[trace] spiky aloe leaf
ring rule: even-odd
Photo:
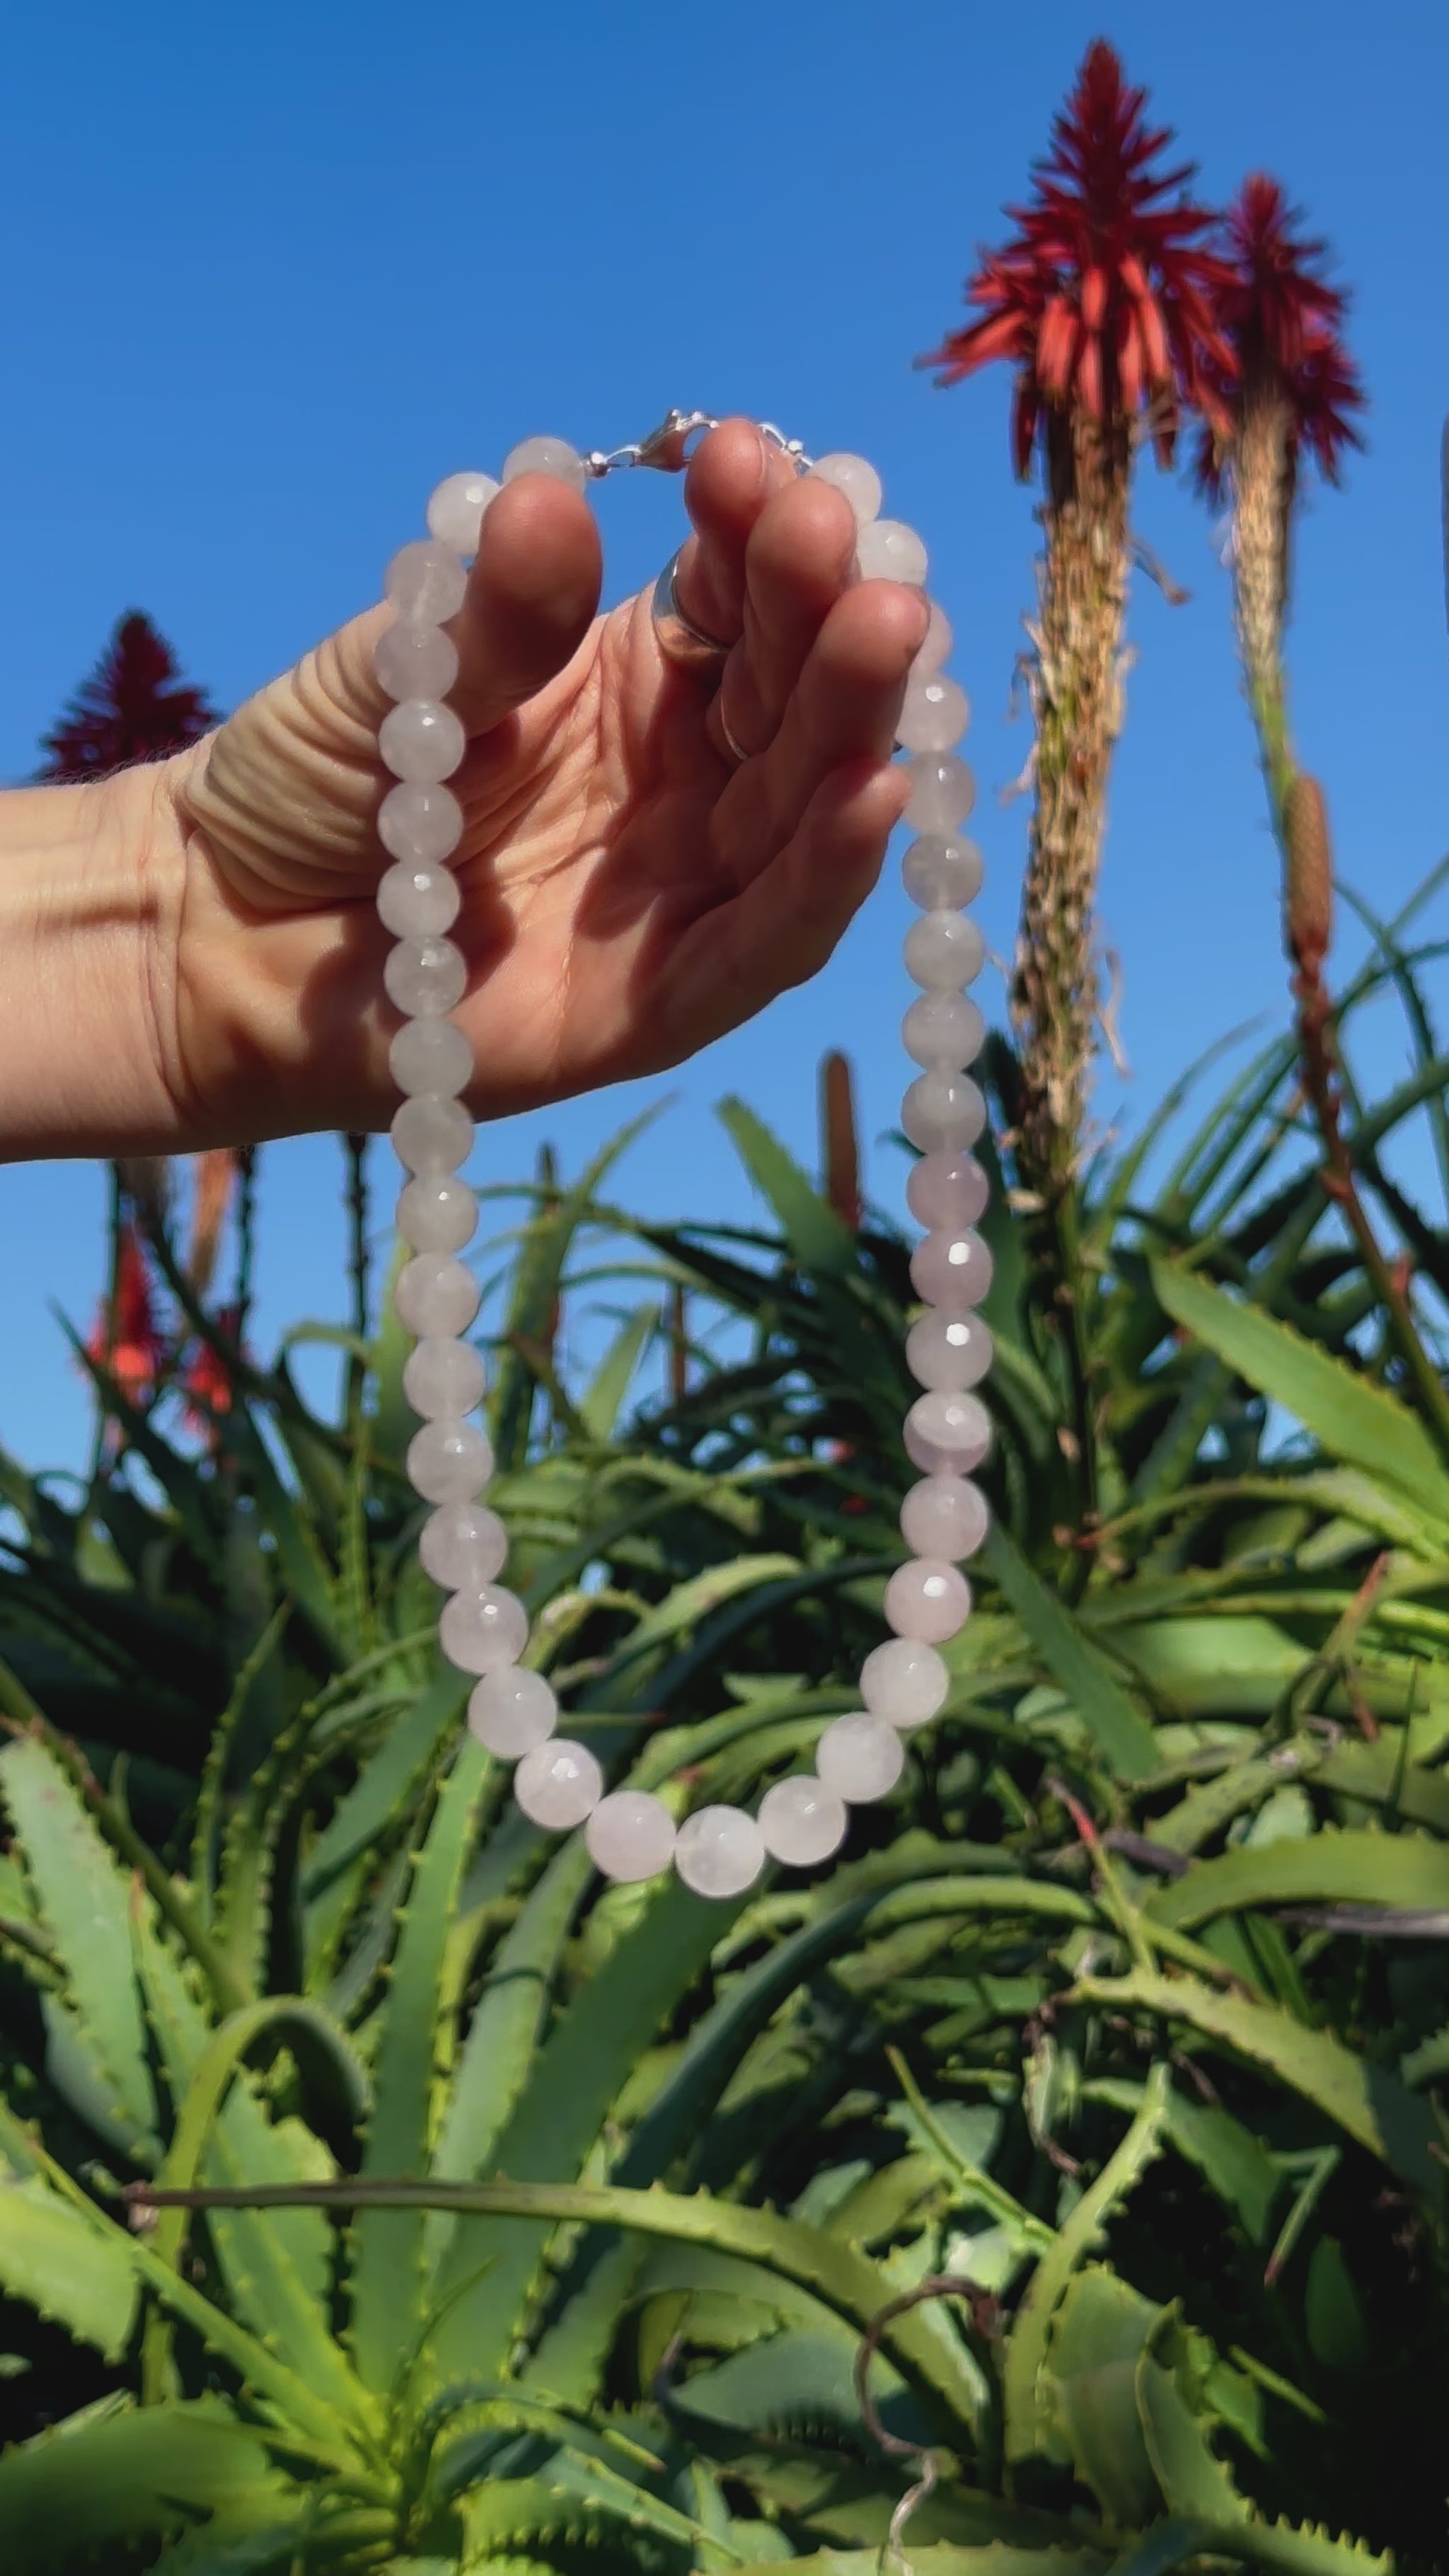
[[[1151,1729],[1133,1700],[1084,1637],[1071,1615],[1042,1582],[998,1524],[990,1532],[981,1559],[1020,1622],[1029,1639],[1116,1776],[1127,1781],[1141,1780],[1152,1770],[1156,1758]]]
[[[1190,1931],[1220,1913],[1306,1903],[1362,1903],[1394,1910],[1449,1910],[1449,1845],[1420,1835],[1324,1830],[1300,1840],[1283,1839],[1260,1846],[1244,1846],[1197,1864],[1184,1875],[1153,1892],[1143,1908],[1149,1919]]]
[[[1129,2530],[1146,2525],[1160,2508],[1161,2497],[1142,2433],[1136,2394],[1137,2365],[1160,2310],[1104,2265],[1091,2264],[1075,2275],[1061,2301],[1050,2337],[1046,2402],[1050,2417],[1064,2441],[1077,2476],[1094,2493],[1113,2526]]]
[[[172,2403],[137,2411],[123,2405],[73,2421],[0,2455],[0,2529],[4,2532],[6,2576],[68,2576],[94,2552],[109,2552],[109,2563],[132,2542],[158,2538],[194,2518],[260,2508],[271,2516],[297,2492],[270,2464],[263,2446],[220,2400]]]
[[[98,2245],[94,2230],[37,2175],[21,2178],[0,2154],[0,2290],[114,2361],[129,2341],[140,2295],[132,2268],[110,2247]]]

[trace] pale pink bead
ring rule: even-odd
[[[450,777],[460,765],[467,746],[463,725],[451,706],[432,700],[413,699],[391,707],[378,730],[378,748],[385,765],[397,778],[409,783],[434,785]]]
[[[902,1730],[927,1722],[939,1712],[949,1694],[950,1678],[946,1664],[932,1645],[918,1640],[894,1637],[875,1647],[865,1660],[860,1677],[861,1695],[869,1712]]]
[[[984,861],[976,842],[954,834],[924,835],[909,844],[902,861],[902,883],[909,898],[921,911],[956,910],[972,902],[984,882]]]
[[[949,753],[914,754],[905,765],[912,785],[904,819],[913,831],[923,834],[946,834],[955,832],[968,818],[976,801],[976,783],[970,767],[956,755]]]
[[[962,1312],[980,1304],[990,1289],[993,1272],[992,1256],[984,1240],[972,1230],[957,1234],[945,1230],[929,1232],[916,1246],[911,1257],[911,1278],[919,1297],[934,1307]]]
[[[583,458],[567,441],[541,434],[519,442],[509,453],[504,463],[502,479],[505,484],[526,473],[539,473],[561,480],[577,491],[583,492],[586,476]]]
[[[603,1775],[595,1755],[583,1745],[565,1737],[543,1743],[523,1756],[514,1775],[514,1797],[519,1808],[531,1821],[550,1831],[568,1831],[584,1823],[603,1795]]]
[[[451,549],[430,538],[407,543],[391,557],[384,580],[385,596],[402,617],[419,624],[440,625],[458,613],[466,591],[466,574]]]
[[[484,1675],[475,1683],[468,1702],[468,1728],[479,1743],[500,1759],[517,1761],[549,1741],[555,1730],[558,1714],[556,1698],[550,1685],[541,1674],[515,1666]]]
[[[439,936],[451,928],[460,908],[461,896],[457,880],[444,865],[415,862],[397,862],[382,875],[377,888],[376,907],[380,921],[399,938]]]
[[[908,1457],[925,1474],[970,1474],[983,1462],[991,1446],[991,1420],[979,1398],[971,1392],[930,1391],[917,1398],[904,1419],[904,1443]]]
[[[913,1322],[906,1339],[905,1354],[908,1369],[919,1384],[930,1390],[963,1391],[979,1384],[990,1368],[993,1352],[990,1332],[979,1316],[969,1311],[957,1314],[934,1311]]]
[[[445,1604],[438,1624],[442,1652],[456,1668],[475,1674],[484,1674],[515,1664],[528,1639],[528,1620],[522,1603],[506,1588],[493,1584],[456,1591]]]
[[[848,452],[833,452],[817,460],[811,470],[814,476],[841,491],[850,504],[859,526],[867,525],[878,517],[883,495],[880,476],[868,460]]]
[[[940,753],[948,750],[967,730],[970,717],[969,701],[957,683],[938,670],[913,678],[907,688],[896,728],[898,742],[912,752]]]
[[[615,1882],[630,1883],[656,1876],[669,1867],[677,1833],[672,1816],[659,1798],[647,1792],[623,1788],[604,1797],[587,1819],[585,1840],[596,1869]]]
[[[395,1309],[406,1330],[416,1335],[453,1335],[463,1332],[476,1316],[481,1300],[480,1285],[472,1273],[451,1254],[419,1253],[400,1273],[394,1292]]]
[[[989,1184],[984,1168],[971,1153],[942,1150],[924,1155],[909,1171],[906,1183],[907,1204],[918,1223],[931,1228],[963,1228],[975,1223],[989,1203]]]
[[[471,1152],[474,1136],[473,1122],[457,1100],[423,1094],[405,1098],[392,1119],[390,1133],[399,1160],[413,1174],[455,1172]]]
[[[917,587],[925,582],[928,569],[927,549],[917,532],[901,521],[877,518],[860,527],[857,540],[856,564],[861,579],[885,578]]]
[[[454,942],[444,937],[404,938],[396,942],[384,962],[384,985],[394,1007],[410,1018],[447,1016],[463,996],[467,981],[466,961]]]
[[[465,823],[462,808],[453,792],[444,785],[404,781],[390,788],[377,811],[377,835],[390,855],[402,862],[431,866],[446,859],[460,843]]]
[[[979,1488],[963,1478],[945,1475],[928,1476],[910,1488],[901,1505],[900,1524],[903,1537],[918,1558],[936,1558],[955,1563],[974,1554],[984,1541],[990,1521],[987,1506]]]
[[[412,1410],[424,1418],[467,1415],[481,1402],[486,1385],[482,1357],[472,1345],[451,1337],[431,1336],[419,1340],[404,1365],[403,1391]]]
[[[985,1021],[979,1006],[965,994],[939,989],[923,992],[904,1014],[901,1033],[907,1053],[921,1066],[960,1070],[973,1061],[984,1043]]]
[[[967,1148],[979,1139],[986,1124],[985,1098],[976,1084],[968,1075],[931,1071],[921,1075],[909,1086],[902,1103],[901,1126],[909,1141],[923,1151]]]
[[[982,968],[986,947],[979,928],[964,912],[945,908],[924,914],[908,929],[903,951],[905,966],[913,981],[927,988],[954,989],[970,983]]]
[[[397,1031],[389,1048],[389,1064],[396,1087],[407,1095],[430,1094],[447,1097],[461,1092],[473,1078],[473,1051],[463,1031],[453,1022],[443,1018],[426,1018],[409,1021]]]
[[[885,1796],[900,1777],[904,1764],[904,1751],[898,1731],[886,1721],[863,1710],[834,1719],[823,1731],[816,1748],[816,1767],[819,1778],[847,1804],[867,1803]]]
[[[849,1820],[843,1799],[816,1776],[794,1775],[773,1785],[764,1795],[758,1813],[758,1823],[767,1852],[775,1859],[789,1866],[811,1866],[830,1856],[844,1839]]]
[[[472,1422],[456,1419],[425,1422],[413,1436],[408,1448],[406,1463],[409,1482],[422,1498],[436,1504],[473,1501],[489,1482],[493,1469],[493,1451],[485,1434]]]
[[[930,605],[930,617],[926,635],[913,661],[912,670],[916,677],[940,669],[949,657],[954,639],[952,627],[939,603],[932,601]]]
[[[495,479],[481,472],[461,471],[445,478],[435,487],[427,506],[427,523],[432,536],[462,558],[477,554],[483,516],[500,487]]]
[[[939,1644],[957,1633],[970,1614],[971,1588],[957,1566],[944,1558],[916,1558],[897,1568],[885,1588],[884,1615],[892,1631],[916,1641]]]
[[[458,652],[450,637],[439,626],[418,624],[400,616],[380,637],[373,653],[377,679],[388,696],[395,700],[445,698],[457,679]]]
[[[738,1807],[712,1804],[696,1811],[678,1828],[674,1856],[675,1870],[683,1883],[702,1896],[722,1900],[744,1892],[760,1874],[766,1858],[765,1846],[757,1821]]]
[[[477,1501],[438,1506],[424,1524],[419,1539],[419,1558],[430,1578],[448,1591],[491,1583],[505,1564],[508,1538],[499,1516]]]
[[[478,1210],[476,1198],[467,1184],[451,1175],[430,1173],[410,1180],[400,1192],[397,1209],[397,1232],[418,1252],[457,1252],[470,1240],[477,1226]]]

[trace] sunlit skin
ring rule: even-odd
[[[889,759],[905,679],[928,619],[918,590],[853,579],[854,519],[841,494],[797,474],[746,422],[729,421],[702,442],[684,480],[692,533],[680,574],[680,601],[695,624],[732,644],[719,695],[743,764],[724,748],[718,703],[660,657],[645,593],[600,618],[601,549],[592,508],[561,482],[523,476],[494,502],[454,633],[462,663],[453,696],[470,742],[454,787],[468,818],[458,868],[470,988],[456,1015],[475,1049],[474,1114],[486,1118],[671,1065],[820,969],[875,880],[907,783]],[[381,991],[387,940],[371,901],[384,866],[373,818],[390,781],[376,753],[385,700],[372,673],[372,648],[389,611],[375,608],[348,624],[189,751],[97,786],[27,790],[0,801],[0,1148],[12,1154],[187,1149],[321,1127],[381,1128],[396,1104],[386,1053],[398,1019]]]

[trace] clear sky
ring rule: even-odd
[[[1330,239],[1355,298],[1350,334],[1373,396],[1369,454],[1350,463],[1346,494],[1315,496],[1300,542],[1292,649],[1300,749],[1327,782],[1342,872],[1389,906],[1444,847],[1446,652],[1436,453],[1449,387],[1443,148],[1449,25],[1441,0],[1222,0],[1203,10],[1137,0],[919,0],[907,12],[849,0],[630,10],[559,0],[401,10],[294,0],[120,11],[81,0],[10,21],[0,267],[6,350],[0,533],[8,614],[0,628],[0,776],[16,777],[124,608],[143,606],[225,707],[374,595],[380,569],[442,472],[496,460],[535,429],[606,447],[642,431],[672,402],[772,416],[815,447],[851,446],[879,463],[892,510],[923,530],[973,706],[989,937],[1010,945],[1025,809],[1000,800],[1028,746],[1008,707],[1035,546],[1030,497],[1011,483],[1002,374],[941,395],[909,363],[953,324],[975,244],[995,234],[1090,37],[1109,35],[1220,201],[1252,167],[1273,169]],[[1232,1023],[1280,1007],[1275,870],[1232,660],[1228,605],[1208,519],[1177,481],[1144,471],[1135,518],[1191,602],[1135,584],[1128,728],[1114,779],[1102,915],[1121,966],[1129,1083],[1102,1085],[1102,1110],[1131,1123],[1186,1061]],[[652,1091],[676,1101],[627,1166],[620,1192],[658,1216],[748,1213],[711,1104],[735,1089],[813,1159],[815,1063],[831,1043],[854,1053],[868,1138],[892,1124],[900,1087],[903,897],[887,884],[823,977],[663,1085],[633,1087],[487,1133],[474,1168],[480,1180],[520,1175],[547,1133],[569,1168]],[[0,1442],[34,1465],[80,1458],[87,1407],[48,1307],[87,1317],[100,1279],[102,1186],[94,1166],[0,1171]],[[259,1338],[342,1305],[336,1149],[315,1138],[264,1155]],[[678,490],[639,476],[601,494],[612,597],[650,577],[677,539]],[[872,1148],[872,1187],[898,1198],[897,1158]]]

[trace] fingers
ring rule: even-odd
[[[741,634],[744,614],[746,551],[752,531],[772,496],[796,479],[793,464],[746,419],[729,419],[703,438],[686,471],[684,499],[695,532],[683,547],[676,576],[676,596],[684,616],[704,634],[731,643]]]
[[[459,677],[449,696],[470,735],[486,732],[557,676],[578,651],[597,611],[602,575],[601,547],[594,517],[583,496],[555,478],[532,473],[506,485],[487,510],[464,604],[450,629],[460,655]]]
[[[821,623],[853,578],[856,518],[842,495],[830,485],[805,477],[773,497],[756,522],[747,545],[743,643],[727,664],[720,692],[720,710],[736,743],[748,753],[763,750],[773,739]]]

